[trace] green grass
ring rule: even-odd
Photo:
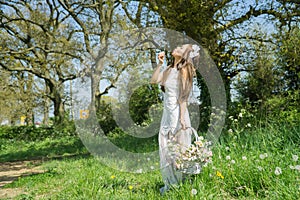
[[[61,138],[47,138],[41,141],[32,141],[14,140],[0,139],[0,162],[10,161],[23,160],[34,158],[38,159],[39,158],[49,158],[59,156],[59,157],[63,156],[83,154],[89,153],[88,152],[78,137],[65,136]]]
[[[254,127],[239,132],[235,130],[231,135],[223,134],[219,145],[214,147],[213,164],[203,169],[202,174],[192,177],[179,187],[174,189],[162,197],[159,193],[159,188],[163,185],[160,172],[156,171],[141,174],[127,173],[117,171],[101,163],[94,157],[80,157],[66,158],[44,162],[42,167],[48,171],[46,173],[24,177],[12,183],[5,186],[5,188],[22,188],[25,192],[14,199],[250,199],[297,199],[300,195],[300,170],[290,169],[290,166],[300,165],[300,160],[294,161],[292,155],[300,156],[299,147],[299,139],[300,127],[291,127],[282,125],[268,125],[264,127]],[[69,138],[48,142],[43,141],[28,145],[33,148],[26,147],[26,155],[33,149],[46,149],[54,154],[68,150],[68,152],[83,152],[80,145]],[[5,153],[0,152],[0,161],[9,159],[10,152],[13,159],[17,158],[16,153],[7,143]],[[61,150],[57,151],[48,147],[53,143]],[[148,147],[143,144],[143,148],[152,150],[153,144],[149,143]],[[280,168],[282,173],[275,175],[276,166]],[[191,194],[192,189],[198,190],[196,195]],[[138,143],[130,142],[133,149],[137,147],[131,144],[139,145]],[[59,148],[60,144],[65,148]],[[15,146],[16,142],[10,145]]]

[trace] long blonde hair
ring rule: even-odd
[[[166,70],[164,71],[162,80],[161,85],[164,88],[165,83],[168,76],[170,72],[172,67],[178,68],[179,72],[178,80],[179,86],[179,93],[178,102],[181,103],[188,100],[189,95],[192,88],[193,80],[194,75],[195,77],[195,68],[193,62],[194,61],[190,58],[190,54],[193,50],[191,44],[187,44],[189,45],[183,53],[181,58],[175,67],[175,65],[174,60],[172,64],[168,66]]]

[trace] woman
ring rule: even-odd
[[[164,93],[164,106],[159,135],[159,144],[160,164],[162,176],[165,186],[160,189],[161,194],[169,190],[171,186],[178,185],[183,180],[185,175],[176,169],[176,164],[171,156],[168,147],[168,141],[172,140],[180,144],[183,149],[191,144],[191,135],[193,130],[191,124],[187,107],[187,102],[193,83],[193,77],[195,74],[195,69],[192,61],[199,57],[198,52],[200,48],[196,45],[186,44],[175,49],[172,53],[174,59],[173,64],[167,67],[168,68],[161,73],[161,67],[164,60],[164,53],[162,52],[158,55],[159,63],[152,76],[151,83],[160,84]]]

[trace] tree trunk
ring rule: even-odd
[[[44,101],[43,114],[43,123],[44,125],[48,125],[49,123],[49,99],[47,98],[46,97]]]
[[[49,112],[50,100],[49,98],[45,96],[44,99],[43,114],[43,124],[45,125],[49,125]],[[46,83],[45,88],[45,94],[49,94],[50,92],[49,86]]]
[[[34,125],[34,113],[32,108],[28,108],[26,112],[26,120],[25,118],[26,125]]]
[[[90,107],[90,111],[93,112],[94,112],[100,108],[100,98],[101,100],[100,92],[100,88],[99,90],[100,85],[101,75],[96,73],[92,73],[91,78],[91,83],[92,91],[91,89],[92,95],[91,93],[92,98]]]
[[[59,125],[63,124],[63,123],[65,119],[65,111],[63,102],[61,97],[58,92],[57,94],[56,92],[54,103],[54,107],[55,125]]]
[[[100,59],[96,61],[94,70],[93,71],[91,75],[91,80],[92,88],[91,93],[92,91],[92,108],[91,106],[92,110],[90,111],[95,111],[99,110],[101,105],[100,104],[101,99],[100,84],[102,73],[104,67],[103,62],[103,58],[105,54],[105,53],[102,52],[101,58],[99,55]]]

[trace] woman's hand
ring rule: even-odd
[[[161,64],[162,63],[164,62],[165,52],[161,52],[158,54],[158,58]]]
[[[160,72],[161,70],[162,65],[163,65],[165,54],[164,52],[160,52],[158,55],[159,63],[154,71],[154,72],[151,78],[150,83],[152,84],[156,84],[161,82],[162,81],[163,73],[164,72]]]

